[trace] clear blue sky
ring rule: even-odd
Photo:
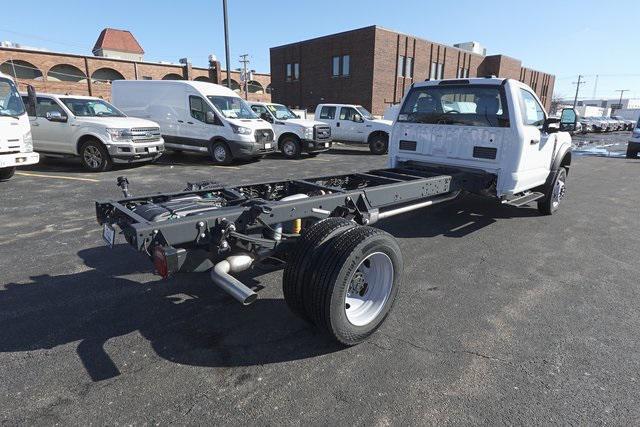
[[[556,74],[556,94],[573,97],[573,84],[578,74],[586,75],[587,84],[581,88],[581,98],[591,97],[594,91],[595,75],[599,73],[597,97],[617,97],[615,89],[631,89],[625,96],[640,97],[640,0],[591,1],[451,1],[406,0],[398,1],[314,0],[280,1],[228,0],[232,68],[239,67],[238,56],[247,52],[250,56],[252,69],[269,72],[269,47],[374,24],[446,44],[473,40],[482,43],[491,54],[500,53],[521,59],[525,66]],[[3,1],[3,19],[0,25],[0,40],[9,40],[50,50],[89,54],[101,29],[105,27],[130,29],[146,51],[145,59],[175,61],[186,56],[196,65],[206,66],[208,54],[213,53],[224,62],[222,0],[183,0],[178,2],[142,0],[95,2],[66,0],[62,2],[35,2]]]

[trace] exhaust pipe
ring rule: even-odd
[[[377,219],[382,219],[409,212],[439,203],[445,202],[453,199],[457,197],[460,193],[460,191],[456,191],[451,194],[439,197],[434,198],[423,202],[394,209],[388,211],[380,212],[377,217]]]
[[[213,282],[235,299],[244,305],[248,305],[254,302],[257,298],[257,293],[228,273],[244,271],[249,268],[254,261],[253,257],[247,254],[241,255],[232,255],[219,262],[212,268],[210,273]]]

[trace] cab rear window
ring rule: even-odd
[[[509,118],[506,106],[506,99],[500,86],[476,85],[441,85],[416,87],[409,92],[398,116],[397,122],[488,127],[510,127]]]

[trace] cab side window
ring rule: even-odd
[[[67,117],[67,113],[63,109],[55,100],[48,98],[37,97],[36,108],[36,117],[46,118],[46,114],[49,112],[59,112],[63,117]],[[26,105],[28,102],[28,98],[23,96],[23,101]]]
[[[354,108],[348,107],[341,107],[340,114],[340,120],[345,120],[354,121],[355,114],[359,114],[358,113]]]
[[[331,120],[335,119],[336,107],[333,107],[325,106],[321,108],[320,117],[320,119],[331,119]]]
[[[205,101],[201,97],[193,95],[189,97],[190,113],[193,118],[201,122],[206,123],[207,112],[213,113],[213,111]]]
[[[260,105],[252,105],[251,107],[252,111],[258,115],[261,119],[272,122],[271,116],[265,107]]]
[[[528,91],[521,89],[521,98],[523,114],[523,120],[525,125],[538,127],[543,125],[545,120],[545,114],[544,110],[533,95]]]

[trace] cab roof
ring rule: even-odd
[[[478,85],[490,85],[494,86],[503,84],[506,79],[504,78],[499,78],[493,76],[489,77],[465,78],[447,79],[435,80],[431,80],[420,82],[415,83],[414,87],[434,86],[459,85],[469,84]]]
[[[169,85],[178,86],[176,85],[190,86],[199,92],[205,95],[220,96],[225,96],[240,97],[236,92],[224,86],[218,84],[207,82],[188,80],[116,80],[112,82],[112,86],[141,85],[152,85],[165,86]]]

